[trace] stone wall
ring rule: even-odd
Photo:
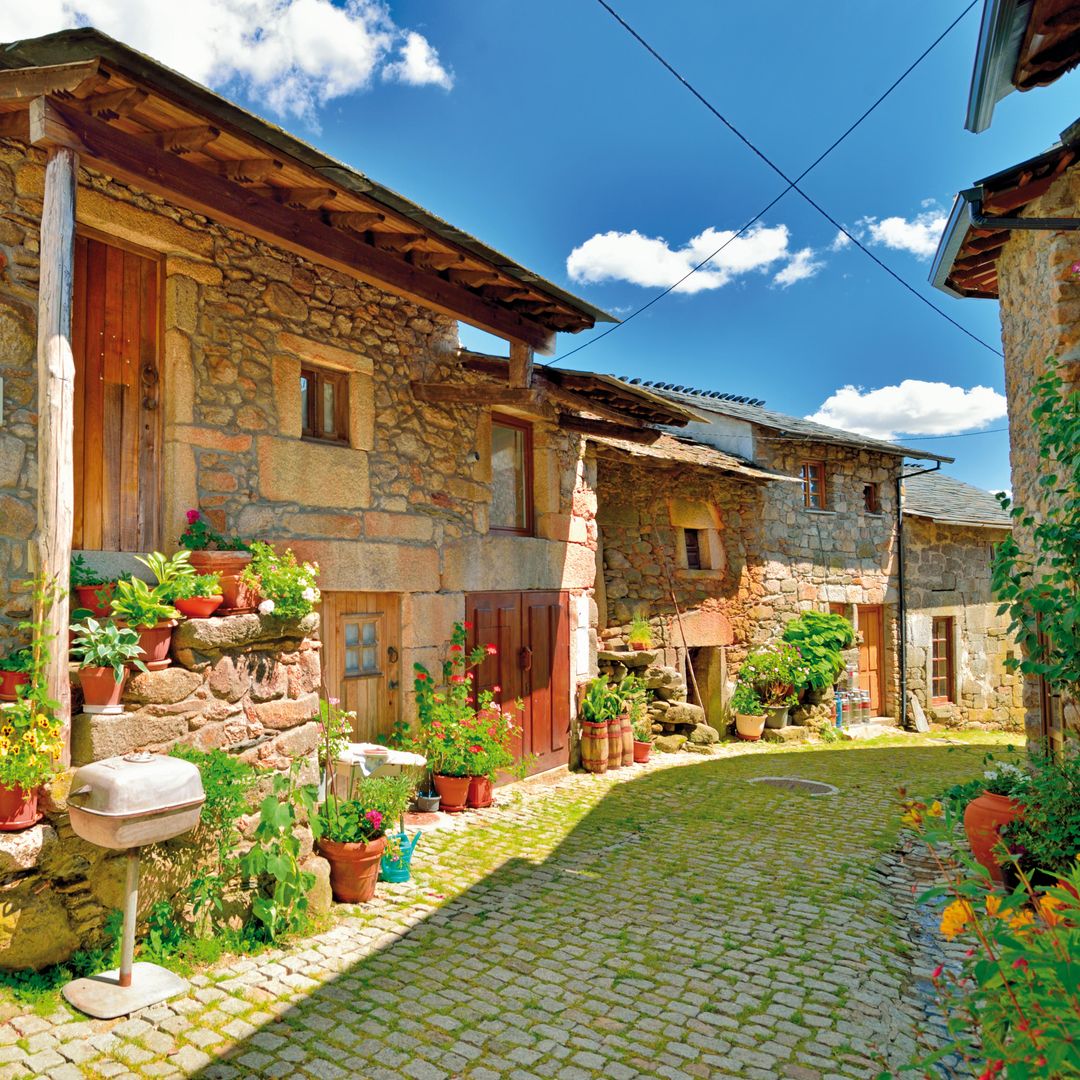
[[[1045,370],[1046,357],[1056,356],[1072,389],[1080,384],[1080,280],[1070,270],[1080,256],[1080,232],[1017,231],[1011,232],[997,264],[1009,418],[1012,491],[1017,503],[1037,513],[1051,494],[1038,486],[1046,463],[1040,460],[1031,414],[1033,384]],[[1074,166],[1058,178],[1043,196],[1028,205],[1023,216],[1042,217],[1075,217],[1080,207],[1080,169]],[[1042,731],[1039,684],[1035,678],[1023,679],[1023,699],[1027,732],[1031,739],[1040,738]],[[1080,713],[1068,709],[1067,722],[1080,731]],[[1023,529],[1016,530],[1021,547],[1025,542]]]
[[[1007,632],[1008,619],[997,615],[997,603],[990,592],[992,547],[1009,535],[1007,530],[958,526],[906,515],[905,520],[905,572],[908,608],[908,690],[918,698],[929,719],[955,726],[987,726],[1023,729],[1022,679],[1006,670],[1005,660],[1016,652],[1015,642]],[[951,617],[954,621],[955,702],[935,705],[931,701],[930,680],[932,623],[935,617]]]

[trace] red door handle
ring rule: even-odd
[[[525,671],[531,671],[532,663],[532,651],[530,647],[524,645],[519,652],[519,667]]]

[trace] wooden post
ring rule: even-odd
[[[69,610],[68,589],[73,527],[73,441],[75,368],[71,340],[76,196],[78,156],[70,147],[51,144],[46,168],[40,234],[40,260],[37,352],[38,366],[38,442],[39,498],[37,543],[38,569],[47,590],[55,593],[54,603],[41,605],[36,617],[46,622],[46,632],[52,636],[50,661],[46,672],[48,696],[59,703],[59,714],[65,729],[62,765],[70,764],[70,695],[67,654]]]
[[[533,350],[528,344],[511,340],[510,347],[509,370],[509,383],[511,387],[526,388],[531,387],[533,371]]]

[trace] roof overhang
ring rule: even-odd
[[[616,320],[394,192],[198,84],[94,29],[82,28],[0,46],[0,134],[31,141],[31,105],[47,120],[35,129],[42,146],[48,138],[69,140],[85,163],[129,183],[450,316],[543,353],[551,353],[556,332],[576,332]]]
[[[973,519],[963,519],[938,515],[930,512],[913,509],[905,506],[904,511],[905,518],[913,517],[931,521],[938,525],[988,529],[1007,533],[1013,529],[1010,521],[999,521],[995,522]]]
[[[644,443],[606,435],[588,434],[587,440],[602,450],[644,461],[658,468],[699,468],[717,471],[742,480],[761,482],[781,481],[802,484],[801,478],[761,468],[710,446],[679,436],[660,433],[655,441]]]

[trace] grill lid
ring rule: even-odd
[[[109,817],[134,817],[202,803],[205,797],[199,771],[195,764],[173,757],[143,752],[109,758],[80,767],[74,774],[69,802],[81,810]]]

